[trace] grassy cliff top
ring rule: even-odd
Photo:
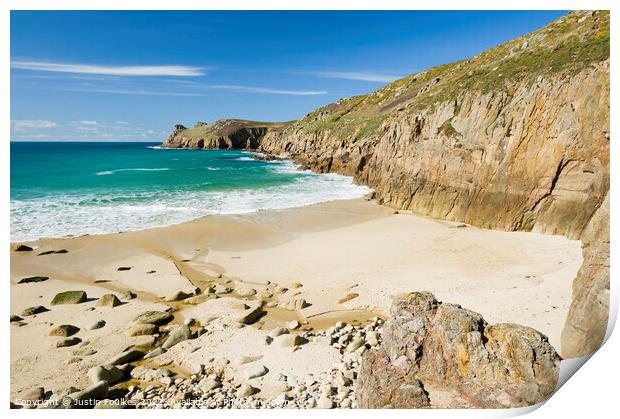
[[[307,131],[329,130],[335,132],[344,140],[355,140],[371,136],[390,113],[407,109],[422,109],[444,101],[453,100],[463,91],[478,91],[483,93],[507,89],[518,82],[533,82],[537,77],[558,73],[573,74],[595,63],[608,59],[610,54],[610,20],[608,11],[578,11],[569,13],[540,29],[485,51],[472,58],[435,67],[407,76],[366,95],[346,98],[320,108],[305,116],[296,125]]]

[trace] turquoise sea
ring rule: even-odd
[[[368,188],[354,184],[351,178],[334,174],[316,174],[306,171],[299,171],[292,162],[254,160],[252,153],[224,150],[161,149],[154,144],[143,143],[99,142],[12,142],[10,153],[10,185],[11,241],[25,241],[45,237],[118,232],[173,224],[212,214],[248,213],[262,209],[279,209],[306,205],[329,200],[357,198],[369,192]]]

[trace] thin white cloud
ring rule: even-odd
[[[47,129],[59,127],[56,122],[48,120],[11,120],[11,127],[16,131],[21,131],[41,129]]]
[[[274,94],[279,95],[305,96],[324,95],[328,93],[327,91],[323,90],[316,91],[298,90],[287,90],[271,88],[253,87],[249,86],[233,85],[222,84],[218,85],[207,85],[203,84],[199,86],[201,87],[225,90],[231,90],[252,93]]]
[[[398,79],[403,76],[374,73],[366,72],[347,72],[325,71],[313,73],[320,77],[342,79],[360,81],[377,82],[384,83],[388,83]]]
[[[94,126],[98,125],[98,122],[94,120],[80,120],[76,121],[72,121],[72,124],[78,126]]]
[[[192,97],[197,96],[204,96],[206,95],[193,93],[171,92],[156,91],[144,90],[120,89],[66,89],[66,90],[78,92],[91,93],[98,93],[117,94],[128,95],[163,96],[188,96]]]
[[[249,93],[268,94],[283,95],[302,96],[326,95],[328,92],[324,90],[317,91],[297,90],[285,90],[272,88],[268,88],[233,85],[217,85],[202,84],[194,86],[199,87],[218,90],[229,90]],[[113,94],[136,95],[163,96],[176,96],[199,97],[209,95],[198,93],[172,92],[166,91],[141,90],[125,89],[97,89],[85,88],[83,89],[65,89],[71,91],[90,93],[104,93]]]
[[[48,62],[30,61],[11,61],[11,68],[36,71],[85,74],[90,74],[120,76],[199,76],[204,75],[203,69],[199,67],[183,66],[179,65],[163,66],[108,66],[81,64],[65,64]]]

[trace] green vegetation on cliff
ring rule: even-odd
[[[446,101],[454,101],[460,92],[467,91],[489,92],[503,90],[510,92],[511,86],[524,81],[535,82],[537,78],[557,73],[572,75],[594,63],[608,59],[610,52],[610,20],[608,11],[571,12],[541,29],[488,50],[472,58],[431,68],[393,82],[367,95],[346,98],[318,109],[302,118],[294,127],[299,127],[308,132],[330,131],[330,135],[336,135],[344,141],[355,141],[376,135],[382,123],[388,116],[406,109],[425,109]]]

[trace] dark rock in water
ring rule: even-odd
[[[32,277],[27,277],[22,279],[17,283],[19,284],[30,283],[41,282],[45,281],[49,279],[49,277],[45,276],[30,276]]]
[[[123,267],[119,267],[118,266],[117,271],[127,271],[131,270],[131,267],[121,266]]]
[[[65,347],[74,346],[82,342],[81,338],[76,337],[72,337],[70,338],[62,339],[56,343],[56,347],[59,348]]]
[[[137,316],[134,320],[134,322],[139,323],[150,323],[158,325],[165,324],[173,319],[173,315],[167,312],[161,311],[147,311]]]
[[[70,304],[77,304],[87,301],[87,294],[83,291],[77,290],[75,291],[67,291],[59,293],[55,296],[51,302],[51,305]]]
[[[16,244],[11,247],[11,249],[12,251],[17,252],[21,252],[32,251],[33,249],[32,247],[22,244]]]
[[[35,306],[24,309],[21,314],[23,316],[30,316],[41,313],[49,311],[48,309],[43,306],[38,305],[40,306]]]
[[[96,305],[99,307],[115,307],[121,305],[121,301],[113,294],[105,294],[107,295],[103,295],[97,302]]]
[[[437,301],[430,292],[408,294],[393,300],[390,317],[383,327],[382,347],[364,353],[357,385],[358,408],[379,408],[389,404],[393,407],[429,407],[424,395],[432,389],[448,393],[471,408],[498,408],[528,406],[545,401],[553,392],[558,381],[560,358],[545,336],[533,329],[513,324],[488,325],[481,315],[452,304],[443,304]]]
[[[76,326],[70,325],[59,325],[50,331],[49,335],[51,336],[55,336],[68,337],[73,335],[79,332],[80,328]]]

